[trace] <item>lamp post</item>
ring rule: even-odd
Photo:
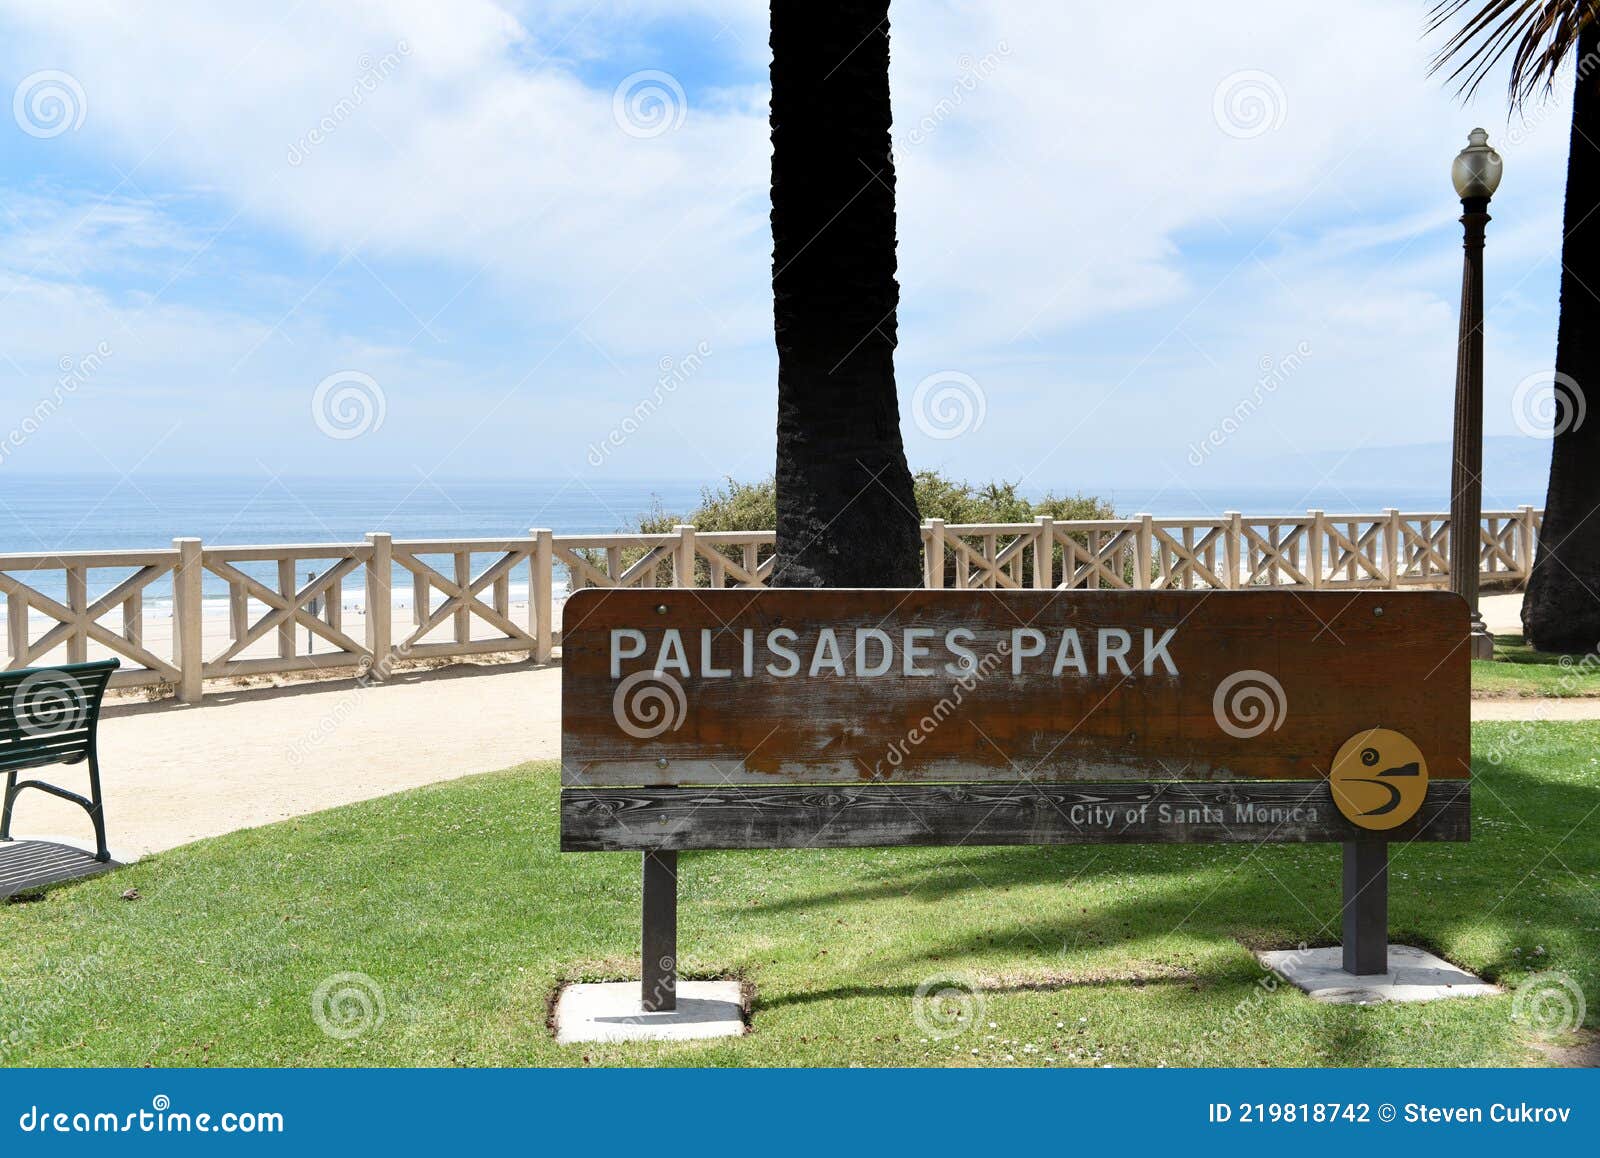
[[[1483,284],[1482,257],[1489,202],[1500,182],[1503,167],[1501,158],[1489,144],[1486,131],[1477,127],[1469,133],[1469,144],[1455,158],[1450,175],[1463,207],[1464,260],[1456,375],[1450,516],[1450,587],[1466,599],[1471,611],[1470,655],[1476,659],[1493,658],[1493,641],[1479,611],[1483,385]]]

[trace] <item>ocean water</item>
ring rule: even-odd
[[[533,527],[548,527],[560,534],[598,534],[636,529],[638,515],[658,505],[674,514],[691,510],[699,500],[701,484],[694,481],[636,482],[575,479],[429,480],[418,478],[327,478],[256,475],[224,477],[0,476],[0,553],[170,547],[174,536],[197,536],[211,546],[361,541],[367,531],[388,531],[397,538],[465,538],[521,535]],[[1081,490],[1108,498],[1120,514],[1143,512],[1171,516],[1205,516],[1236,509],[1248,514],[1296,514],[1316,506],[1333,513],[1377,512],[1392,505],[1410,511],[1448,509],[1445,489],[1334,486],[1217,489],[1097,487],[1086,483]],[[24,579],[53,599],[65,599],[63,573],[44,570]],[[99,570],[91,574],[91,601],[129,573]],[[242,564],[244,571],[276,588],[276,564]],[[147,594],[148,613],[160,615],[171,584],[155,585]],[[207,601],[226,597],[226,583],[208,572],[204,585]],[[397,604],[409,600],[410,576],[398,569],[393,582]],[[357,608],[365,596],[359,579],[347,581],[343,602]],[[513,575],[513,600],[526,599],[526,570]]]
[[[550,527],[559,534],[604,533],[634,529],[639,515],[657,504],[672,512],[685,513],[697,504],[703,484],[692,481],[640,482],[574,479],[436,480],[409,478],[245,476],[219,477],[8,476],[0,472],[0,553],[170,546],[174,536],[196,536],[217,545],[360,541],[367,531],[388,531],[397,538],[467,538],[525,534],[531,526]],[[1320,485],[1222,488],[1097,486],[1091,483],[1053,488],[1058,494],[1078,490],[1108,498],[1120,514],[1203,516],[1236,509],[1248,514],[1296,514],[1316,506],[1331,512],[1376,512],[1393,505],[1406,510],[1446,510],[1447,488]],[[1520,498],[1537,504],[1542,494]]]
[[[669,511],[687,511],[699,501],[700,485],[686,482],[652,484],[567,480],[430,480],[407,478],[243,476],[235,477],[152,477],[70,476],[50,478],[0,475],[0,552],[25,552],[170,547],[173,537],[196,536],[209,544],[230,545],[361,541],[367,531],[388,531],[397,538],[463,538],[523,535],[532,527],[549,527],[560,533],[606,533],[634,528],[638,515],[658,501]]]
[[[108,476],[0,477],[0,554],[171,547],[174,537],[197,536],[209,545],[264,545],[363,541],[366,531],[386,531],[398,538],[469,538],[525,535],[532,527],[547,527],[564,534],[617,532],[637,528],[638,516],[658,504],[676,514],[691,510],[699,501],[701,485],[693,482],[637,483],[583,480],[425,480],[417,478],[213,477],[139,477],[126,480]],[[65,598],[64,573],[42,570],[21,578],[54,600]],[[147,591],[147,614],[170,613],[170,582],[164,580]],[[91,601],[132,572],[107,570],[91,572]],[[240,569],[276,590],[276,563],[245,564]],[[206,601],[225,599],[227,583],[208,572],[203,585]],[[410,573],[397,568],[393,583],[397,605],[409,601]],[[365,598],[362,582],[347,579],[343,602],[354,608]],[[526,569],[513,576],[513,600],[526,599]],[[449,574],[447,558],[426,560]]]

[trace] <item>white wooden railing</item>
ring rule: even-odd
[[[169,687],[186,702],[200,699],[206,680],[358,669],[377,680],[405,662],[509,652],[547,663],[560,640],[558,606],[564,594],[585,587],[765,587],[773,568],[774,532],[707,532],[683,525],[659,534],[557,535],[543,528],[509,539],[401,540],[373,532],[363,542],[213,547],[185,537],[162,549],[0,555],[9,668],[114,655],[124,660],[116,685]],[[1308,512],[1304,515],[1053,520],[1005,524],[923,524],[926,585],[966,589],[1178,589],[1442,587],[1448,583],[1449,515],[1389,510],[1377,515]],[[1484,513],[1478,542],[1482,583],[1490,588],[1520,585],[1530,573],[1543,512],[1526,507]]]

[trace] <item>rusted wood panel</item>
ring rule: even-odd
[[[1469,773],[1469,705],[1466,607],[1456,595],[1434,592],[1323,592],[610,590],[576,592],[565,607],[563,645],[563,783],[570,786],[998,781],[1320,779],[1343,743],[1365,728],[1388,727],[1411,737],[1425,755],[1430,780],[1460,779]],[[886,666],[883,638],[895,648]]]
[[[1430,783],[1424,804],[1405,824],[1378,834],[1359,829],[1338,812],[1326,783],[1295,781],[1177,783],[902,785],[564,790],[561,801],[562,850],[591,851],[903,846],[1352,841],[1465,841],[1469,834],[1470,786],[1459,780]]]

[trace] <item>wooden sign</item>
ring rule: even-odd
[[[1463,840],[1468,831],[1469,703],[1466,606],[1456,595],[1425,592],[1308,592],[644,590],[587,590],[567,601],[563,625],[562,848],[650,850],[854,845],[1397,839]]]

